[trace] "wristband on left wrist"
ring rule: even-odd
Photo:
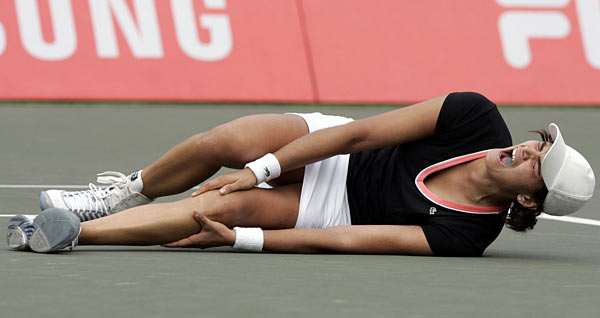
[[[262,251],[264,243],[264,234],[262,229],[258,227],[246,228],[248,227],[233,227],[236,234],[235,241],[233,248],[247,251],[251,251],[258,252]]]
[[[280,176],[281,174],[281,167],[277,158],[271,153],[269,153],[256,160],[245,165],[245,168],[250,168],[254,174],[257,180],[256,184],[267,182]]]

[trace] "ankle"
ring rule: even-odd
[[[145,168],[147,169],[138,170],[130,175],[131,176],[137,172],[138,177],[136,180],[132,180],[132,185],[131,189],[136,191],[140,193],[152,201],[158,197],[163,196],[160,192],[157,193],[156,186],[152,186],[157,183],[153,181],[152,177],[148,175],[148,173],[152,174],[152,169]]]
[[[144,188],[144,184],[142,178],[142,176],[143,170],[139,170],[132,173],[128,176],[131,182],[129,187],[132,191],[142,193],[142,192]]]
[[[127,177],[129,178],[131,182],[129,187],[132,192],[135,192],[140,193],[149,199],[152,200],[156,197],[153,196],[148,194],[149,192],[144,187],[143,177],[143,173],[144,169],[133,172]]]

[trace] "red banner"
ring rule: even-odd
[[[272,101],[375,103],[409,103],[458,90],[479,91],[501,104],[551,104],[600,105],[600,0],[469,0],[459,1],[277,0],[7,0],[0,3],[0,100],[18,99],[228,101]]]
[[[121,100],[312,101],[313,95],[295,1],[244,0],[240,1],[210,0],[201,1],[183,0],[96,0],[86,1],[56,0],[3,0],[0,4],[0,56],[0,99],[48,99]]]
[[[462,90],[480,91],[498,103],[527,104],[600,104],[600,0],[498,0],[440,1],[427,0],[411,1],[380,0],[376,2],[364,0],[304,0],[311,50],[314,57],[319,100],[325,102],[376,102],[419,101],[451,91]]]

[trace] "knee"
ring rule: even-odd
[[[246,163],[255,159],[250,142],[243,131],[235,126],[233,123],[227,123],[214,128],[207,132],[194,136],[193,144],[196,151],[201,153],[210,154],[204,158],[213,158],[219,165],[226,166],[233,168],[241,168]]]
[[[231,227],[241,224],[248,213],[247,212],[250,207],[250,203],[245,196],[234,193],[224,196],[218,193],[218,191],[210,191],[192,199],[193,201],[193,206],[192,210],[197,210],[213,221],[217,221]]]

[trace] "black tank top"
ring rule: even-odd
[[[489,213],[472,213],[440,204],[427,197],[417,185],[417,175],[427,168],[444,161],[490,149],[508,147],[512,145],[510,133],[495,104],[480,94],[474,93],[451,93],[445,100],[438,117],[434,136],[426,139],[385,148],[363,151],[351,154],[349,164],[347,180],[348,197],[352,224],[380,224],[421,225],[434,253],[440,255],[480,255],[483,251],[499,234],[503,226],[506,209]]]

